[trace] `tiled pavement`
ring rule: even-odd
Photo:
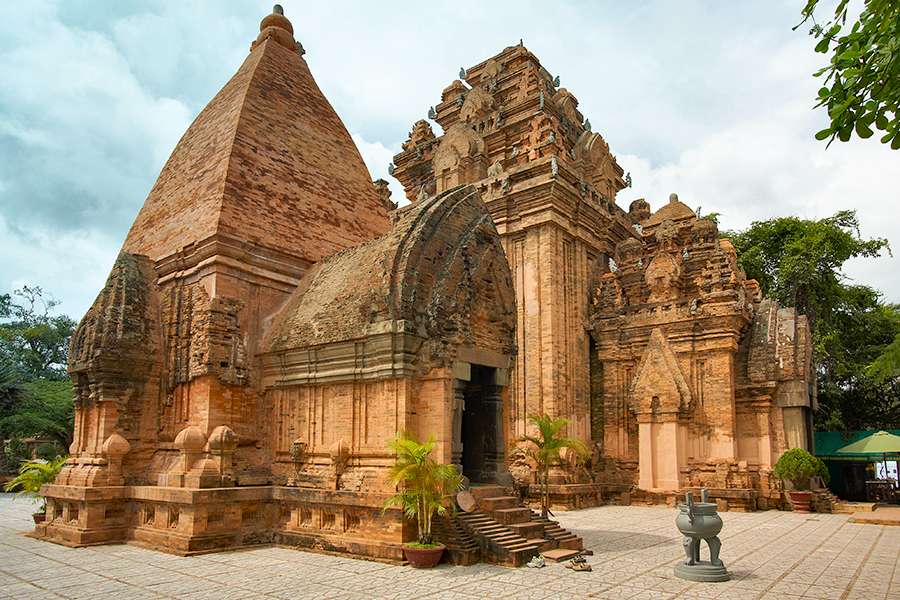
[[[557,514],[563,525],[581,534],[595,555],[589,558],[593,572],[573,572],[554,563],[543,569],[513,569],[484,565],[420,570],[272,547],[183,558],[123,545],[72,549],[23,537],[20,533],[31,528],[30,504],[0,494],[0,598],[141,599],[145,598],[230,599],[256,598],[291,599],[397,598],[462,599],[485,598],[535,599],[600,598],[616,599],[715,598],[727,599],[794,598],[880,600],[900,598],[900,527],[850,524],[845,515],[804,515],[782,512],[724,513],[722,557],[733,576],[732,582],[693,584],[673,577],[672,568],[683,553],[674,524],[673,508],[607,507]]]

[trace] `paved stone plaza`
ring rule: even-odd
[[[480,565],[469,567],[443,567],[428,571],[272,547],[183,558],[124,545],[71,549],[21,536],[31,527],[30,504],[3,494],[0,498],[0,598],[44,598],[180,598],[228,600],[242,598],[326,599],[351,598],[519,598],[532,600],[556,598],[707,598],[738,599],[767,598],[874,599],[900,598],[900,527],[851,524],[845,515],[803,515],[784,512],[724,513],[722,556],[734,577],[729,583],[693,584],[672,577],[672,567],[683,553],[673,524],[674,510],[661,507],[603,507],[559,514],[562,524],[583,536],[587,547],[594,550],[591,573],[575,573],[556,563],[538,570]]]

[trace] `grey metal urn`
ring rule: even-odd
[[[724,524],[717,512],[717,504],[708,502],[708,493],[706,489],[701,489],[701,501],[695,503],[691,492],[685,493],[685,504],[678,504],[678,513],[676,517],[676,525],[684,537],[683,543],[686,559],[674,567],[675,575],[686,580],[702,582],[714,582],[725,581],[731,578],[719,556],[722,541],[717,537]],[[700,552],[701,540],[706,540],[710,553],[710,561],[700,561]]]

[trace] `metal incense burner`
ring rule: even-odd
[[[691,491],[685,494],[685,504],[678,504],[678,513],[676,517],[676,525],[684,537],[683,543],[686,559],[674,567],[675,575],[686,580],[702,582],[716,582],[729,580],[729,574],[719,556],[722,541],[717,537],[723,526],[722,518],[717,514],[717,505],[708,501],[708,492],[704,487],[701,491],[701,502],[694,503]],[[701,540],[706,540],[710,553],[710,561],[700,561],[700,552]]]

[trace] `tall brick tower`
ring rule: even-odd
[[[312,265],[335,252],[375,238],[389,229],[388,213],[348,132],[314,81],[288,19],[277,9],[261,20],[260,31],[244,63],[194,121],[171,154],[129,232],[108,281],[73,336],[69,367],[75,388],[76,418],[71,455],[54,487],[45,491],[48,498],[93,498],[103,502],[72,504],[66,518],[48,524],[43,536],[76,544],[114,540],[122,537],[124,486],[204,487],[224,485],[255,485],[272,480],[266,457],[265,421],[256,353],[274,315]],[[184,449],[197,468],[173,472],[173,454]],[[217,459],[199,459],[207,446]],[[218,475],[212,461],[219,460]]]
[[[504,412],[509,441],[525,432],[526,416],[540,412],[571,419],[570,433],[590,440],[590,394],[588,316],[589,285],[595,266],[606,263],[618,241],[636,235],[627,214],[614,203],[615,194],[625,186],[623,171],[601,136],[593,131],[578,109],[578,100],[555,79],[529,50],[520,44],[460,73],[461,77],[443,90],[440,103],[429,114],[443,128],[444,134],[436,137],[427,121],[417,121],[394,164],[393,175],[402,183],[411,202],[466,182],[479,189],[502,238],[516,288],[518,352],[510,380],[510,404]]]
[[[186,415],[204,430],[215,426],[217,412],[230,410],[224,404],[247,407],[248,403],[220,401],[222,383],[244,384],[254,379],[246,373],[265,321],[278,308],[311,264],[340,250],[368,240],[388,230],[388,217],[363,161],[343,123],[319,89],[303,57],[304,49],[293,37],[293,26],[278,8],[260,22],[260,32],[242,66],[189,127],[165,165],[126,238],[122,251],[152,259],[161,284],[165,332],[169,350],[166,394],[169,410],[164,412],[159,429],[174,438]]]

